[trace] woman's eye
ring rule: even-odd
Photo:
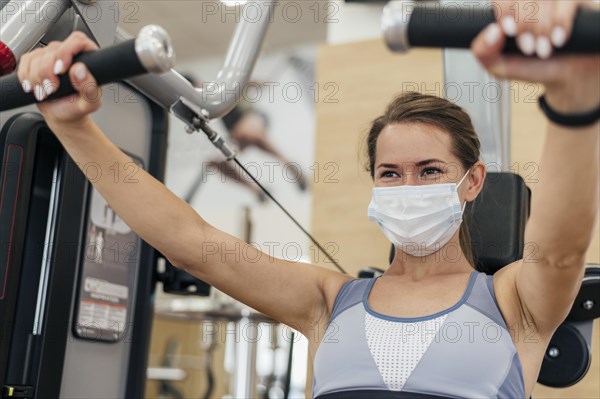
[[[441,170],[437,168],[427,168],[422,171],[422,173],[425,175],[431,175],[441,173]]]
[[[380,176],[380,177],[384,178],[395,177],[399,177],[397,173],[393,171],[383,171]]]

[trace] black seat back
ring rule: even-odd
[[[530,191],[521,176],[507,172],[500,173],[488,173],[482,192],[474,202],[468,204],[465,210],[466,220],[470,230],[472,248],[477,270],[484,272],[491,275],[501,268],[523,257],[523,251],[526,244],[524,238],[525,226],[529,216],[530,202]]]

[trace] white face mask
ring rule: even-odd
[[[458,188],[469,173],[470,169],[462,178],[459,183],[437,184],[414,186],[373,187],[371,203],[368,208],[368,218],[378,224],[387,238],[400,250],[413,256],[427,256],[439,250],[451,239],[462,223],[462,216],[465,207],[461,205],[458,193]]]

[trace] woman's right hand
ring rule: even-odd
[[[89,114],[98,110],[101,105],[101,90],[94,78],[83,63],[72,64],[73,58],[82,51],[92,51],[97,49],[97,45],[82,32],[73,32],[64,42],[51,42],[45,47],[34,50],[22,56],[18,69],[18,77],[25,92],[32,92],[38,101],[38,108],[43,115],[50,128],[56,133],[64,127],[77,128],[86,125],[90,120]],[[59,80],[58,76],[68,72],[70,80],[77,93],[57,100],[41,102],[59,88]]]

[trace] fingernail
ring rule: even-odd
[[[535,51],[536,46],[535,39],[532,33],[528,32],[524,32],[518,36],[517,41],[519,47],[524,54],[528,55],[532,55]]]
[[[54,66],[54,71],[53,71],[55,75],[61,74],[63,72],[64,64],[62,60],[61,59],[57,59]]]
[[[81,81],[82,80],[84,80],[86,76],[86,70],[84,65],[82,64],[80,64],[76,66],[75,73],[76,78]]]
[[[543,59],[547,59],[551,56],[552,52],[552,46],[549,39],[547,37],[543,36],[539,36],[537,39],[536,46],[536,51],[539,58]]]
[[[24,92],[27,93],[31,92],[32,88],[31,83],[29,80],[24,80],[22,83],[22,87]]]
[[[560,26],[557,26],[553,28],[551,35],[551,39],[554,46],[558,48],[563,47],[566,42],[566,32],[564,28]]]
[[[37,101],[41,101],[44,99],[45,93],[44,95],[44,90],[41,85],[37,84],[36,84],[34,88],[34,95]]]
[[[488,28],[485,38],[486,43],[490,46],[492,46],[497,43],[500,37],[502,32],[497,24],[491,24]]]
[[[517,29],[516,23],[513,17],[511,16],[506,16],[501,19],[501,23],[504,31],[509,37],[513,37],[516,35]]]
[[[46,94],[46,96],[50,96],[53,93],[54,89],[52,82],[48,79],[44,79],[43,84],[44,89]]]

